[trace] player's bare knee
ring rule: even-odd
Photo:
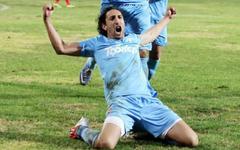
[[[96,148],[103,148],[110,149],[114,149],[116,145],[116,143],[113,143],[111,139],[106,139],[104,140],[100,140],[96,143],[95,147],[96,145]]]
[[[100,143],[100,147],[99,148],[113,149],[114,149],[116,145],[110,142],[104,141]]]
[[[199,142],[198,137],[195,133],[195,135],[192,139],[192,147],[194,147],[198,146]]]
[[[190,136],[189,136],[187,144],[189,147],[194,147],[198,146],[199,143],[197,134],[195,133],[193,134]]]

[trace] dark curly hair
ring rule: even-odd
[[[113,6],[111,6],[106,8],[101,12],[101,13],[98,18],[98,28],[97,26],[98,33],[107,37],[107,31],[102,28],[102,25],[105,24],[106,24],[106,16],[107,12],[110,12],[108,11],[115,9],[113,10],[117,10],[121,12],[120,10]]]

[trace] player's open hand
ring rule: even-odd
[[[50,17],[53,12],[54,8],[52,5],[53,4],[45,4],[43,7],[43,16],[44,20],[45,20]]]
[[[167,18],[168,16],[171,20],[173,16],[176,15],[176,9],[172,7],[170,7],[167,9],[166,16]]]

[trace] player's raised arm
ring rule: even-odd
[[[51,4],[45,4],[43,7],[43,17],[44,23],[48,33],[49,38],[54,49],[57,54],[61,54],[74,56],[78,56],[80,55],[81,47],[80,48],[79,43],[72,43],[66,44],[61,38],[55,29],[51,21],[51,16],[53,12],[54,8]]]
[[[175,8],[170,7],[167,11],[165,16],[159,23],[152,27],[144,33],[140,35],[141,43],[139,44],[144,45],[154,41],[157,36],[160,35],[161,32],[164,27],[169,23],[173,16],[174,14],[175,16],[176,12]]]

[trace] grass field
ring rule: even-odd
[[[42,5],[48,1],[42,0],[0,0],[0,150],[48,149],[55,150],[88,149],[90,148],[82,141],[68,139],[69,128],[76,123],[81,116],[89,117],[92,128],[100,128],[105,116],[106,106],[103,95],[103,86],[98,69],[94,71],[93,79],[88,86],[79,86],[79,72],[84,63],[85,58],[57,56],[51,46],[46,33],[42,19]],[[170,5],[177,7],[177,15],[169,26],[169,44],[165,49],[158,72],[151,82],[158,92],[161,100],[180,115],[199,135],[200,145],[195,149],[217,150],[221,149],[232,150],[240,149],[240,27],[240,8],[239,0],[203,0],[199,1],[185,0],[170,0]],[[99,0],[71,0],[76,7],[71,9],[66,8],[56,9],[53,15],[54,24],[65,41],[78,41],[96,35],[96,19],[99,9]],[[179,149],[179,147],[165,145],[158,141],[138,141],[131,138],[122,139],[115,149],[132,150],[130,149],[143,150]]]

